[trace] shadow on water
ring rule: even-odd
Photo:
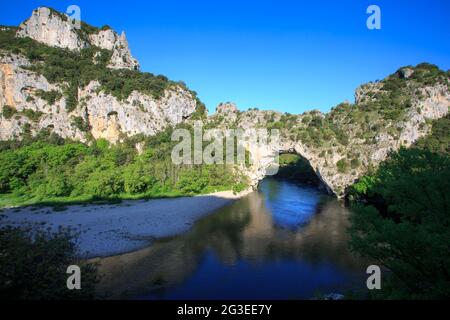
[[[348,289],[358,289],[365,285],[367,262],[352,255],[347,248],[347,234],[349,211],[336,200],[321,193],[314,187],[297,185],[289,182],[266,179],[262,182],[259,190],[196,222],[190,231],[181,235],[157,241],[150,247],[131,253],[100,259],[100,271],[104,277],[98,288],[108,298],[166,299],[251,299],[269,299],[310,298],[317,293],[343,292]]]

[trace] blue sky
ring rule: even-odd
[[[174,80],[181,80],[198,93],[211,112],[219,102],[233,101],[242,109],[253,107],[296,113],[315,108],[324,111],[345,100],[353,101],[354,89],[362,83],[382,78],[404,65],[415,64],[425,61],[436,64],[443,69],[450,70],[450,1],[425,0],[367,1],[363,0],[345,1],[290,1],[286,0],[270,1],[221,0],[193,1],[131,1],[76,1],[15,0],[1,3],[0,24],[17,25],[31,14],[32,9],[41,6],[49,6],[64,12],[69,4],[77,4],[81,9],[81,19],[95,26],[109,25],[119,32],[125,30],[133,55],[139,59],[142,70],[165,75]],[[366,25],[366,8],[373,3],[381,8],[381,30],[367,30]]]

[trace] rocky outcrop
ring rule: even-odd
[[[218,114],[233,113],[237,113],[238,111],[236,104],[229,102],[225,103],[221,103],[217,106],[216,111]]]
[[[89,43],[86,40],[81,38],[74,25],[68,20],[67,16],[45,7],[41,7],[34,10],[30,18],[25,21],[20,25],[16,35],[18,37],[29,37],[37,41],[51,46],[70,49],[71,50],[77,50],[88,47]]]
[[[124,31],[120,37],[116,32],[109,28],[99,29],[92,27],[87,32],[83,27],[79,28],[64,14],[46,7],[41,7],[34,10],[30,18],[23,22],[19,27],[16,34],[17,37],[28,37],[46,45],[73,50],[80,50],[92,46],[96,46],[100,48],[112,51],[111,61],[109,65],[111,68],[120,69],[122,68],[135,70],[139,70],[139,63],[131,54]]]
[[[91,34],[89,37],[91,44],[98,47],[112,51],[111,61],[109,67],[116,69],[122,69],[122,68],[135,70],[139,70],[139,64],[137,60],[132,57],[124,31],[119,37],[117,33],[110,29],[105,30],[101,30],[97,33]]]
[[[362,85],[355,90],[355,103],[358,104],[367,102],[374,99],[371,95],[375,94],[381,91],[383,85],[379,82],[371,82]]]
[[[399,77],[403,79],[407,79],[411,77],[413,75],[414,71],[412,68],[408,67],[403,67],[405,68],[402,68],[398,71]]]

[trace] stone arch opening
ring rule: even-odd
[[[279,154],[279,166],[278,170],[276,174],[271,177],[282,180],[287,180],[320,188],[321,189],[326,190],[325,186],[321,180],[317,175],[315,171],[307,159],[297,153],[293,152],[285,152]]]
[[[286,140],[275,143],[253,145],[248,143],[246,147],[251,156],[252,164],[250,168],[248,168],[247,173],[254,188],[258,186],[260,181],[267,176],[275,176],[279,170],[279,159],[285,154],[290,154],[294,155],[297,168],[301,169],[301,173],[299,174],[299,178],[309,180],[312,184],[316,184],[318,188],[325,190],[330,195],[339,196],[333,187],[333,181],[330,180],[328,171],[324,176],[322,171],[323,167],[321,165],[320,156],[318,157],[310,150],[301,144]],[[282,174],[286,174],[292,169],[282,169]]]

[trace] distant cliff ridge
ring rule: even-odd
[[[25,133],[33,135],[44,129],[64,137],[85,142],[94,139],[104,138],[114,143],[130,136],[139,135],[151,136],[170,126],[201,117],[209,126],[229,128],[278,128],[281,132],[281,151],[296,153],[307,159],[317,175],[330,192],[340,196],[344,195],[347,187],[363,174],[386,159],[390,151],[410,145],[429,132],[431,120],[443,117],[447,114],[450,106],[449,74],[428,63],[404,67],[381,81],[362,85],[355,91],[355,103],[341,103],[329,112],[310,111],[299,115],[252,109],[242,112],[232,103],[221,104],[214,115],[206,117],[205,107],[191,90],[182,83],[174,82],[161,75],[140,72],[137,60],[132,57],[124,33],[120,36],[108,27],[97,28],[82,22],[81,29],[75,29],[65,15],[49,8],[34,9],[32,16],[18,27],[0,27],[0,140],[21,139]],[[242,167],[243,174],[247,175],[255,186],[265,175],[271,158],[277,150],[270,147],[256,150],[254,146],[247,146],[254,160],[252,167]]]

